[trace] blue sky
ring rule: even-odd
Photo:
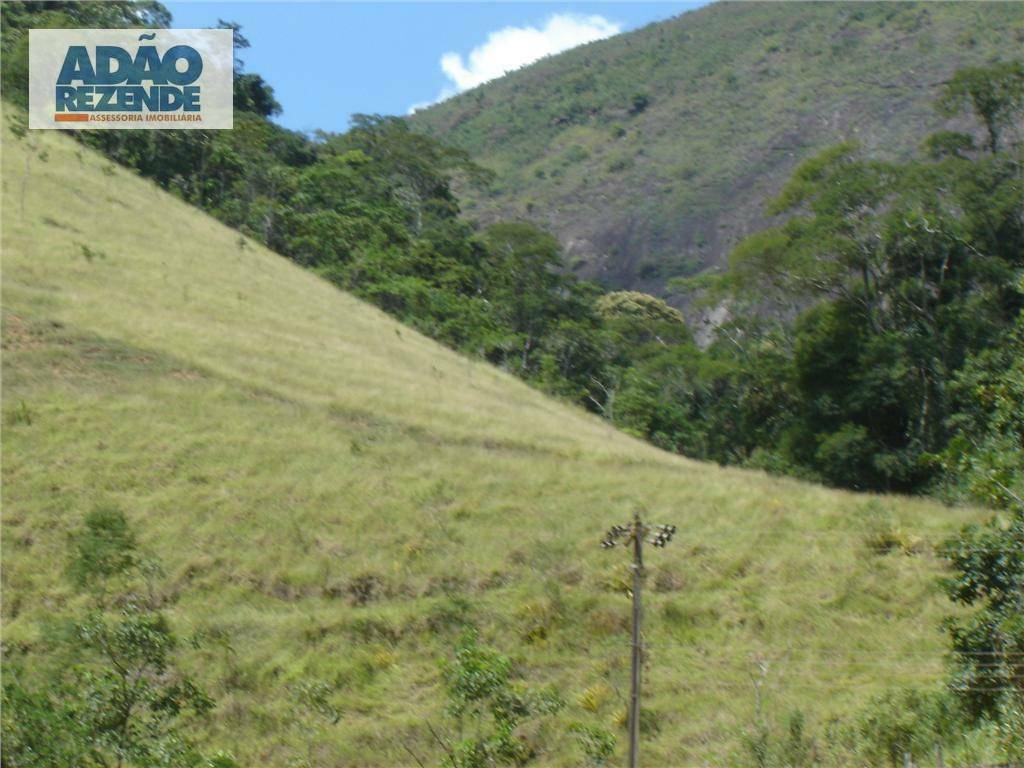
[[[469,86],[508,65],[545,50],[557,50],[580,40],[597,38],[675,16],[704,2],[585,2],[451,3],[429,2],[167,2],[175,27],[215,27],[218,18],[240,23],[253,46],[242,54],[247,71],[258,72],[273,86],[284,111],[277,121],[294,130],[345,130],[351,113],[406,114],[412,106],[426,103]]]

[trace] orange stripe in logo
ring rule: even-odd
[[[57,122],[83,122],[89,120],[89,114],[59,113],[54,115],[54,120]]]

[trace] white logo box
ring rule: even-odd
[[[233,128],[233,31],[226,29],[31,29],[29,35],[29,127],[35,129],[150,129],[167,130],[228,129]]]

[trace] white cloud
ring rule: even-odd
[[[489,34],[486,41],[472,50],[466,58],[455,52],[447,52],[441,58],[439,65],[450,82],[434,101],[415,104],[409,109],[410,113],[493,79],[547,56],[590,42],[611,36],[621,31],[621,25],[599,15],[555,14],[548,18],[542,27],[506,27]]]

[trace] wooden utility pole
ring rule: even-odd
[[[629,768],[638,768],[641,709],[641,674],[643,657],[642,636],[642,586],[644,577],[643,550],[644,538],[651,528],[641,520],[639,511],[635,511],[632,523],[625,526],[615,525],[609,530],[601,543],[603,548],[613,548],[621,537],[626,537],[626,543],[632,543],[633,554],[631,652],[631,687],[628,722],[630,739],[629,748]],[[658,524],[656,535],[648,541],[655,547],[663,547],[670,541],[676,530],[675,526]]]
[[[634,518],[633,553],[631,667],[631,690],[629,724],[630,737],[629,756],[629,768],[637,768],[640,728],[640,695],[642,654],[641,637],[642,607],[641,593],[643,578],[643,555],[642,551],[643,537],[642,524],[637,511]]]

